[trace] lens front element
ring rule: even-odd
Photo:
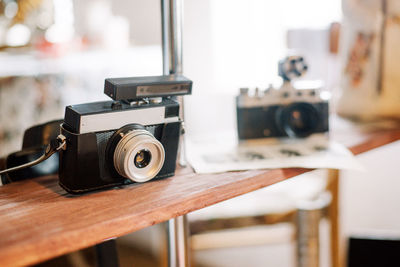
[[[140,151],[136,154],[136,155],[134,159],[134,163],[137,168],[143,168],[147,166],[150,163],[151,159],[151,154],[149,150],[144,149]]]
[[[288,136],[293,137],[306,137],[315,132],[315,130],[319,122],[319,114],[315,107],[308,103],[301,102],[297,102],[290,105],[286,107],[282,108],[278,114],[277,121],[278,125],[283,129]]]
[[[123,135],[122,139],[118,143],[115,149],[113,158],[114,162],[114,167],[119,174],[136,182],[145,182],[155,177],[159,172],[164,164],[165,156],[165,152],[162,145],[152,134],[145,130],[140,129],[136,130],[133,130]]]

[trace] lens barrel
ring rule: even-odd
[[[279,127],[282,130],[290,137],[298,137],[303,138],[308,136],[315,132],[316,129],[320,120],[318,112],[315,107],[311,104],[303,102],[297,102],[280,108],[276,114],[276,123]]]
[[[115,169],[121,176],[128,178],[136,182],[145,182],[150,180],[158,174],[164,164],[165,156],[165,152],[163,146],[151,133],[144,129],[132,129],[126,126],[117,131],[117,135],[119,135],[119,140],[115,148],[113,155],[113,161]]]

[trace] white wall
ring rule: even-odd
[[[186,98],[185,112],[188,135],[210,133],[210,131],[235,130],[235,105],[234,98],[238,93],[240,87],[256,87],[265,88],[271,83],[276,81],[277,71],[277,63],[286,53],[286,29],[309,27],[320,28],[327,27],[331,21],[340,19],[340,0],[328,0],[324,1],[312,0],[297,1],[293,0],[274,1],[254,0],[240,0],[236,1],[222,0],[184,0],[184,23],[184,73],[194,81],[193,95]]]
[[[400,238],[400,196],[399,192],[400,184],[400,175],[398,170],[400,154],[400,141],[393,143],[358,156],[358,158],[367,168],[367,172],[343,171],[340,179],[340,216],[342,236],[342,240],[345,244],[349,235],[358,235]]]
[[[87,30],[89,17],[95,16],[110,12],[116,16],[121,16],[127,19],[129,23],[130,41],[136,45],[161,45],[161,11],[160,0],[148,0],[144,1],[138,0],[87,0],[83,1],[79,0],[74,0],[75,23],[75,27],[78,33],[85,33]],[[93,8],[94,5],[98,14],[89,14],[88,9]],[[105,7],[112,10],[103,10],[104,7]],[[113,38],[112,34],[110,34],[109,39]],[[101,16],[100,18],[96,18],[96,20],[102,20]]]
[[[130,31],[131,37],[133,44],[138,45],[161,45],[161,0],[112,0],[113,13],[128,18],[130,25]]]

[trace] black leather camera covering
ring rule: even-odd
[[[290,108],[290,105],[272,105],[267,107],[255,107],[247,108],[237,107],[237,126],[239,139],[243,140],[248,139],[253,139],[269,137],[285,137],[289,135],[285,127],[287,124],[285,113],[285,109]],[[304,133],[304,136],[296,136],[299,137],[305,137],[312,133],[321,133],[329,131],[329,107],[327,102],[311,103],[296,102],[291,105],[302,104],[312,106],[318,114],[318,118],[316,119],[315,124],[311,132]]]

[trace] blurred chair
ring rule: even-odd
[[[319,267],[319,226],[322,218],[328,218],[330,225],[331,258],[332,266],[337,267],[338,235],[337,196],[338,170],[330,170],[327,176],[321,169],[297,176],[286,181],[223,202],[192,213],[188,215],[191,238],[191,248],[194,253],[198,250],[264,244],[268,243],[281,242],[282,234],[271,232],[268,236],[253,232],[253,234],[240,234],[253,226],[286,224],[292,226],[291,238],[283,241],[296,241],[296,262],[298,267]],[[228,231],[241,228],[240,230]]]

